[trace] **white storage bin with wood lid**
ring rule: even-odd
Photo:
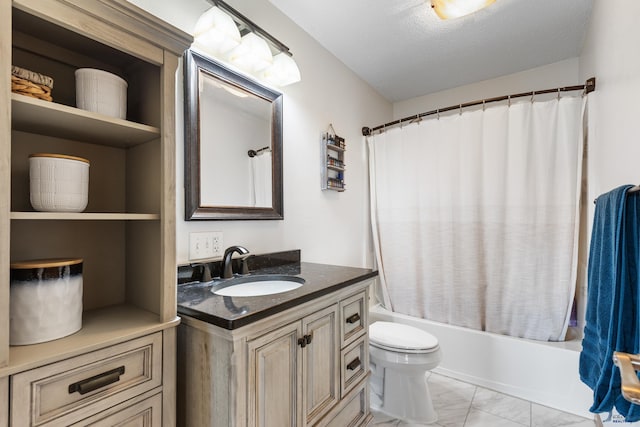
[[[10,264],[11,271],[10,294],[10,345],[17,345],[33,344],[57,339],[74,333],[82,328],[82,307],[83,281],[82,277],[83,259],[79,258],[71,259],[45,259],[39,260],[17,261]]]

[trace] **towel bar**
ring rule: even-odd
[[[636,404],[640,404],[640,381],[635,371],[640,370],[640,355],[634,355],[621,352],[614,352],[613,359],[614,364],[619,367],[621,379],[621,391],[624,398],[629,401]]]
[[[639,192],[640,190],[640,185],[635,185],[637,186],[632,187],[627,190],[627,194]],[[597,203],[597,198],[592,202],[595,204]]]

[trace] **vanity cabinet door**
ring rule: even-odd
[[[331,409],[339,399],[339,357],[340,353],[338,319],[338,306],[336,304],[304,318],[302,327],[306,345],[302,350],[303,356],[303,396],[306,425],[311,425]]]
[[[302,427],[302,407],[302,353],[297,340],[302,336],[301,322],[296,322],[275,330],[252,341],[248,342],[248,391],[248,427]]]

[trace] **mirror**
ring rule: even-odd
[[[184,55],[185,117],[185,220],[283,219],[282,174],[282,95],[192,50],[187,50]]]

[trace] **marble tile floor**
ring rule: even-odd
[[[429,373],[428,381],[435,409],[438,414],[438,421],[434,424],[428,424],[429,427],[587,427],[595,427],[595,421],[580,417],[487,389],[453,379],[439,374]],[[374,413],[374,419],[371,425],[377,427],[419,427],[415,424],[407,424],[379,413]]]

